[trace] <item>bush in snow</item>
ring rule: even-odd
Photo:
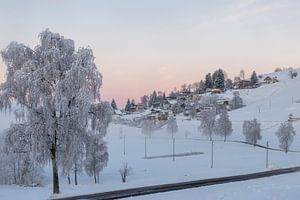
[[[131,168],[129,168],[127,163],[123,163],[122,167],[119,169],[119,172],[121,176],[122,181],[124,184],[127,180],[127,178],[131,173]]]
[[[258,140],[260,140],[262,138],[261,134],[260,123],[255,119],[251,120],[245,120],[243,124],[243,133],[245,136],[246,143],[247,142],[251,144],[256,145]]]
[[[276,133],[275,133],[278,138],[279,142],[279,147],[285,151],[287,153],[293,141],[295,134],[296,136],[296,132],[295,130],[290,122],[286,122],[281,124]]]
[[[287,69],[289,70],[288,73],[288,74],[292,80],[294,78],[297,76],[297,72],[293,70],[295,69],[292,68]]]

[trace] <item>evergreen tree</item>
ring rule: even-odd
[[[114,110],[117,110],[118,108],[116,103],[114,99],[112,99],[111,106]]]
[[[136,104],[134,99],[132,99],[131,102],[131,106],[135,106]]]
[[[245,72],[242,68],[242,70],[240,70],[240,72],[239,76],[241,80],[245,80]]]
[[[128,99],[126,104],[125,109],[126,112],[130,112],[131,108],[131,103],[129,99]]]
[[[257,83],[258,81],[258,79],[255,71],[254,70],[251,76],[251,82],[253,85]]]
[[[155,90],[154,90],[152,94],[153,95],[150,95],[149,103],[149,107],[153,106],[155,102],[156,104],[157,100],[157,94]]]
[[[213,74],[212,78],[213,84],[213,88],[222,89],[226,88],[225,87],[225,78],[224,73],[222,69],[220,69],[216,70]]]
[[[213,83],[212,78],[210,73],[208,73],[205,78],[205,87],[206,89],[211,88],[213,88]]]
[[[225,82],[225,88],[228,89],[233,89],[233,83],[231,79],[227,79]]]

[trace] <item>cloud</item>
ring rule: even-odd
[[[264,0],[242,0],[244,1],[239,1],[237,4],[233,4],[229,6],[227,11],[222,19],[226,22],[242,22],[248,20],[250,20],[258,16],[262,16],[270,14],[275,12],[284,8],[287,8],[292,6],[292,1],[286,0],[287,1],[281,0],[274,0],[272,1],[268,0],[262,1]]]

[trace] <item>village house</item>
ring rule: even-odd
[[[273,79],[270,77],[268,76],[264,78],[264,83],[269,84],[273,83]]]

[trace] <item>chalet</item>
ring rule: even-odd
[[[170,110],[176,103],[177,105],[177,100],[171,99],[173,100],[166,100],[163,105],[163,108],[166,110]]]
[[[217,109],[213,106],[205,106],[204,108],[203,106],[203,111],[213,110]]]
[[[142,103],[138,103],[136,106],[136,110],[139,111],[143,111],[145,109],[143,104]]]
[[[146,118],[150,120],[154,120],[156,123],[160,121],[164,121],[168,120],[169,116],[171,116],[171,113],[168,111],[167,111],[160,109],[151,109],[151,114],[147,115]]]
[[[130,106],[130,111],[131,113],[136,112],[137,112],[137,106],[133,104]]]
[[[241,89],[246,89],[253,88],[253,83],[249,80],[242,80],[237,83],[238,84],[238,88]]]
[[[229,105],[229,100],[224,99],[220,99],[216,101],[217,105]]]
[[[157,101],[152,103],[153,108],[159,108],[161,104],[161,102]]]
[[[268,76],[264,78],[264,83],[270,84],[273,83],[273,79],[270,77]]]
[[[223,91],[220,89],[212,89],[211,92],[211,94],[221,94]]]

